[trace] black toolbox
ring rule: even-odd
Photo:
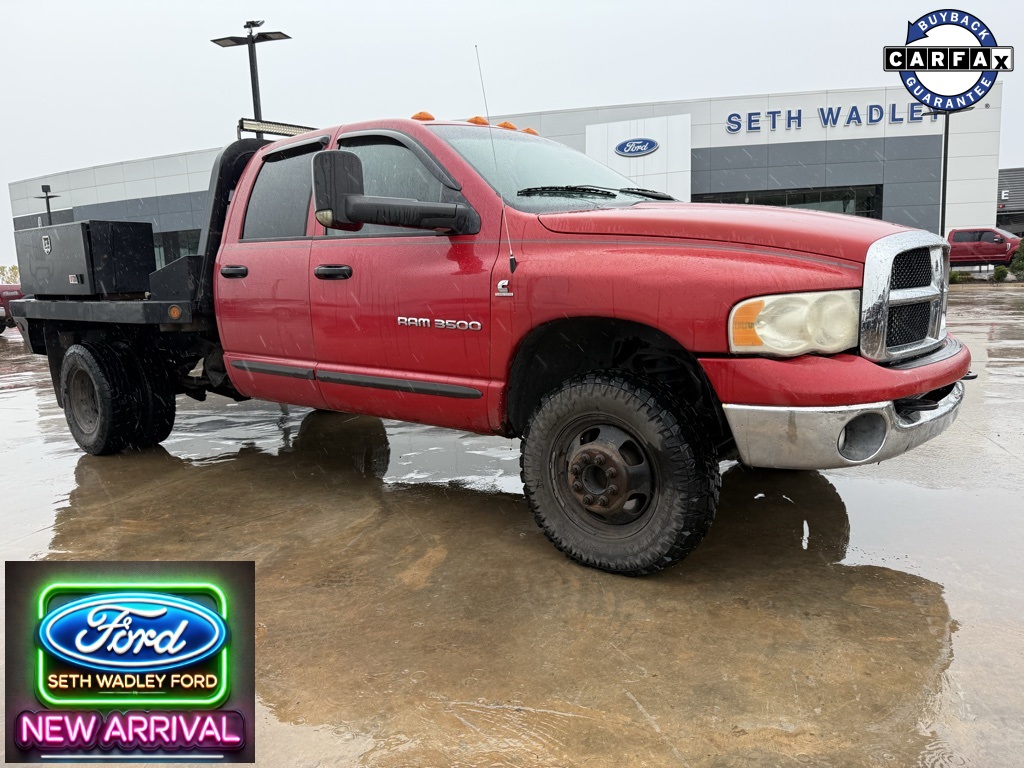
[[[152,225],[148,223],[104,221],[83,221],[14,232],[22,290],[25,295],[48,296],[91,296],[100,297],[115,294],[141,294],[150,290],[149,277],[156,267]]]

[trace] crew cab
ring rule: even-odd
[[[950,263],[954,266],[962,266],[991,264],[1008,266],[1020,243],[1020,237],[1001,229],[981,227],[953,229],[947,234],[950,245]]]
[[[421,114],[412,119],[378,120],[307,132],[271,143],[243,138],[222,150],[214,166],[200,251],[155,270],[150,234],[113,222],[85,222],[17,233],[22,278],[30,297],[14,303],[14,313],[34,352],[48,356],[56,396],[78,445],[92,454],[106,454],[160,443],[173,429],[176,396],[254,398],[521,438],[521,467],[526,497],[539,525],[561,552],[586,565],[631,576],[651,573],[679,561],[701,541],[715,517],[723,458],[758,467],[813,469],[857,466],[894,457],[938,435],[954,421],[962,400],[971,354],[946,328],[949,243],[932,234],[870,219],[791,209],[683,203],[634,183],[583,154],[509,124],[443,121]]]
[[[20,285],[14,284],[0,284],[0,334],[4,333],[7,329],[15,327],[15,321],[13,316],[10,311],[10,302],[23,297]]]

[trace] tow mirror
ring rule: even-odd
[[[358,156],[353,153],[344,151],[320,151],[313,156],[313,184],[316,220],[325,227],[353,231],[361,229],[362,224],[346,217],[346,201],[353,196],[363,196],[363,178],[362,165]]]
[[[363,176],[361,162],[356,154],[343,151],[321,151],[313,156],[313,182],[316,218],[319,223],[328,228],[358,231],[364,223],[427,230],[456,235],[475,234],[479,232],[481,223],[479,215],[472,207],[465,203],[424,202],[413,198],[368,196],[363,193]]]

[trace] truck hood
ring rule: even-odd
[[[811,253],[863,264],[868,246],[877,239],[907,229],[896,225],[864,217],[788,208],[726,204],[661,202],[650,202],[626,207],[538,215],[540,223],[550,231],[563,234],[644,237],[659,237],[706,241]]]

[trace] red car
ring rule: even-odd
[[[15,328],[15,321],[11,314],[9,303],[13,300],[22,298],[23,296],[20,285],[0,285],[0,335],[9,328]]]
[[[977,265],[984,264],[1009,265],[1018,246],[1021,238],[1009,232],[996,228],[966,228],[950,230],[948,238],[951,245],[950,258],[951,265]]]

